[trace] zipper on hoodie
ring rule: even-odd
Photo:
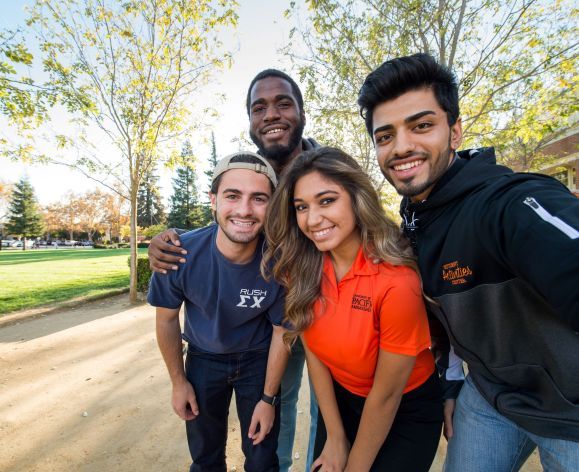
[[[572,239],[576,239],[579,238],[579,231],[578,231],[557,217],[552,215],[537,202],[535,198],[531,197],[528,197],[522,202],[531,208],[541,219],[555,227],[562,232]]]

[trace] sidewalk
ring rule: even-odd
[[[171,389],[169,379],[155,340],[155,322],[154,309],[144,304],[131,306],[125,294],[30,318],[18,320],[0,327],[0,441],[0,471],[53,472],[151,471],[156,472],[186,471],[190,462],[183,423],[173,412],[170,405]],[[309,385],[305,374],[299,398],[293,472],[304,471],[309,425]],[[232,401],[230,416],[227,454],[229,471],[243,471],[239,426]],[[442,438],[437,458],[431,470],[441,472],[446,442]],[[526,472],[542,471],[535,453],[522,470]]]

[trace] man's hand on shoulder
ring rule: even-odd
[[[196,401],[196,397],[193,386],[186,380],[178,384],[173,384],[172,397],[172,406],[176,414],[183,420],[194,420],[199,414],[199,409]]]
[[[148,249],[149,263],[151,270],[159,273],[166,274],[168,270],[178,270],[178,263],[183,263],[187,260],[181,256],[187,254],[187,251],[181,248],[179,236],[175,229],[168,229],[152,238]],[[173,255],[169,253],[178,254]]]
[[[248,433],[248,437],[253,440],[253,445],[257,445],[264,440],[266,436],[272,429],[275,417],[275,407],[261,400],[256,405],[252,417]],[[259,432],[257,430],[259,425]]]

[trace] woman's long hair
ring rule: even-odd
[[[296,182],[303,176],[315,171],[344,188],[349,193],[364,252],[368,258],[381,260],[391,264],[408,266],[416,270],[416,264],[409,246],[397,225],[385,215],[378,195],[369,177],[354,159],[339,149],[326,147],[302,153],[287,167],[269,204],[265,226],[267,244],[261,267],[264,277],[271,275],[287,289],[285,308],[285,320],[293,327],[285,336],[285,342],[291,345],[297,336],[313,322],[313,305],[320,296],[323,256],[312,241],[303,234],[298,225],[293,199]]]

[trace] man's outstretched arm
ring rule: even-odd
[[[546,301],[557,315],[575,331],[579,333],[579,299],[576,294],[579,280],[579,200],[562,185],[552,179],[545,179],[537,182],[521,184],[505,195],[506,204],[492,212],[485,213],[486,221],[481,218],[481,223],[486,225],[491,244],[496,241],[489,249],[495,251],[497,259],[504,261],[513,272],[532,286]],[[481,231],[486,230],[483,225]]]
[[[175,229],[168,229],[153,237],[148,248],[149,264],[152,271],[160,273],[166,274],[168,270],[178,270],[178,263],[184,263],[186,259],[182,256],[188,253],[186,250],[180,247],[180,241],[179,234],[182,234],[186,231]]]
[[[278,395],[282,379],[289,357],[289,351],[283,341],[283,335],[286,331],[284,327],[274,325],[273,330],[268,359],[264,390],[265,394],[272,397]],[[263,440],[270,431],[273,425],[275,417],[275,407],[261,400],[260,400],[255,407],[248,433],[249,438],[253,440],[253,444],[256,445],[263,441]],[[256,430],[259,425],[259,431]]]

